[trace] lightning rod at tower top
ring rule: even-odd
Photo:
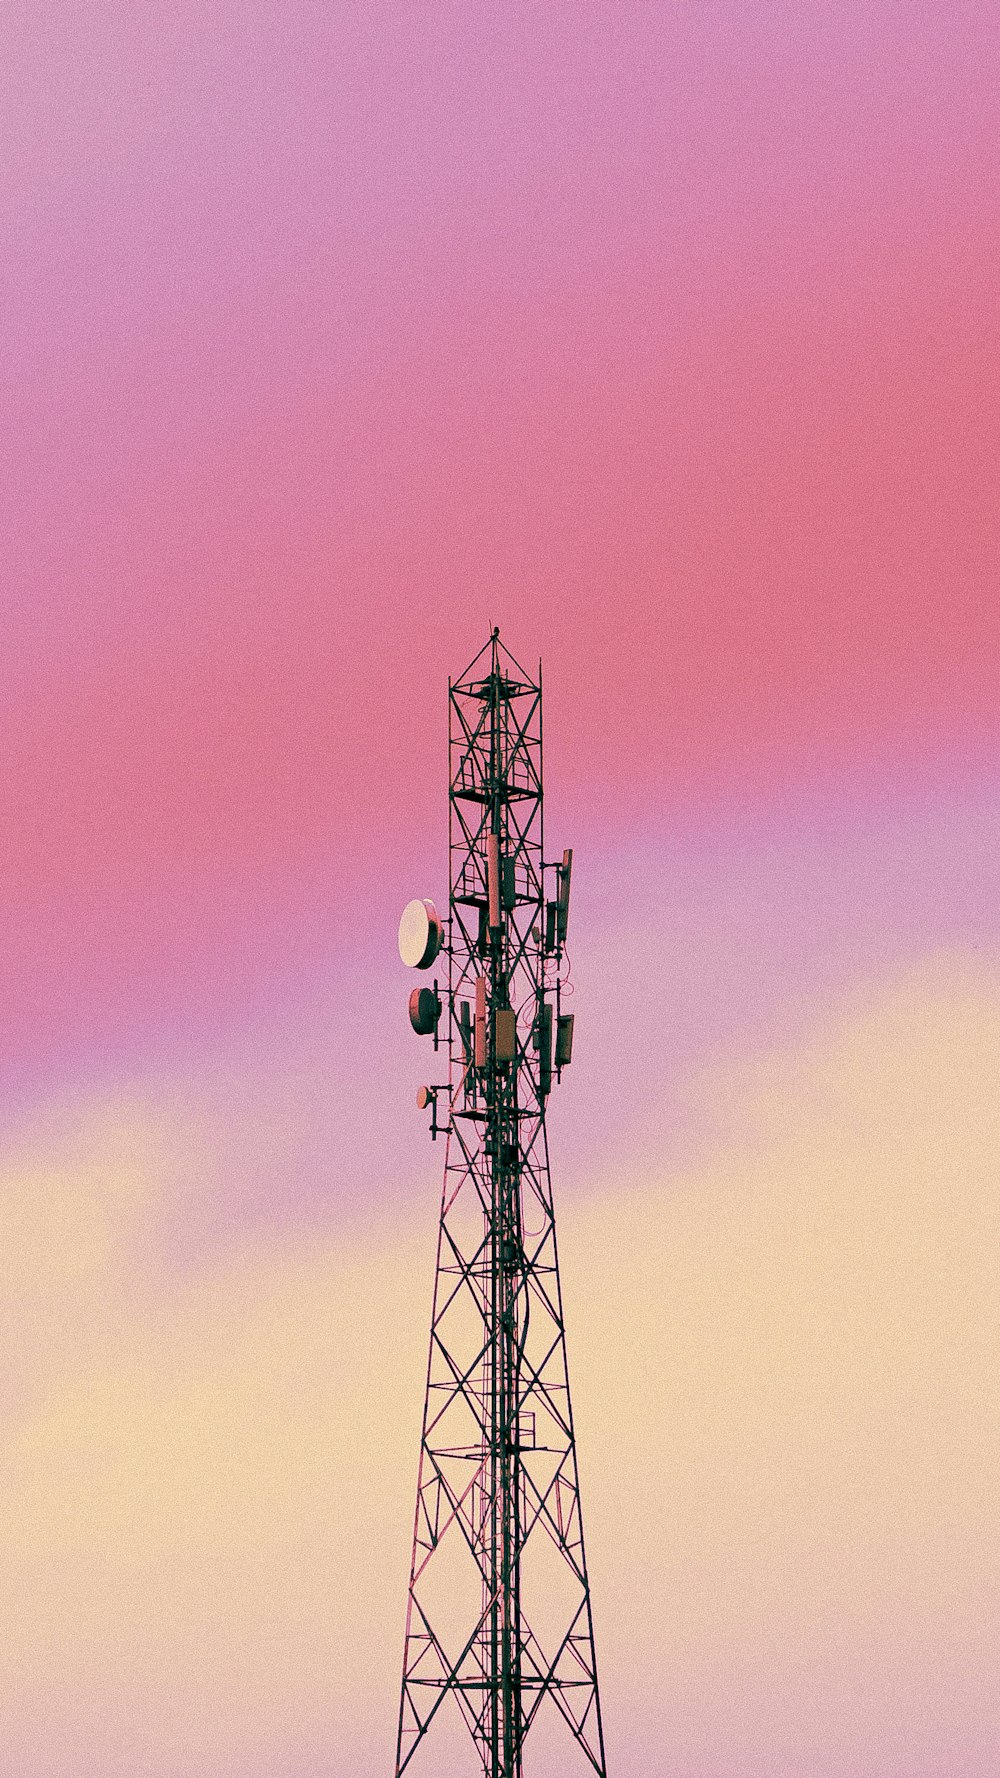
[[[606,1769],[546,1131],[546,1104],[574,1050],[567,945],[573,854],[546,860],[543,843],[542,682],[525,672],[493,631],[482,651],[449,687],[449,896],[446,916],[428,898],[410,902],[399,925],[402,962],[433,977],[410,993],[409,1022],[442,1059],[441,1080],[420,1089],[417,1102],[446,1141],[394,1775],[567,1778]]]

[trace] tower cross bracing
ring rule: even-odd
[[[449,1715],[464,1722],[484,1778],[532,1778],[529,1745],[563,1745],[558,1771],[606,1774],[545,1119],[549,1092],[572,1054],[573,1018],[564,1009],[568,986],[566,942],[572,853],[548,863],[543,854],[542,685],[519,666],[494,634],[450,690],[450,886],[448,915],[417,966],[430,967],[439,946],[447,985],[413,992],[410,1018],[448,1052],[448,1082],[421,1092],[446,1147],[409,1591],[395,1773],[444,1775],[433,1748]],[[421,993],[423,1024],[413,1009]]]

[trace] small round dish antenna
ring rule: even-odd
[[[440,951],[443,941],[443,927],[433,902],[427,899],[416,899],[407,904],[400,921],[398,942],[401,959],[407,966],[422,969],[431,967]]]
[[[435,1032],[442,1009],[441,1003],[434,989],[425,987],[414,988],[409,998],[409,1017],[412,1028],[419,1035],[429,1035]]]

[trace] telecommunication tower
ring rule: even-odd
[[[402,961],[428,971],[442,955],[447,985],[415,988],[410,998],[410,1023],[448,1054],[447,1083],[421,1088],[417,1104],[431,1112],[431,1134],[447,1136],[408,1604],[395,1773],[445,1775],[435,1743],[456,1708],[473,1742],[472,1762],[488,1778],[523,1778],[532,1730],[549,1772],[606,1773],[545,1123],[549,1092],[572,1056],[573,1015],[564,1011],[572,852],[551,863],[543,855],[542,689],[501,645],[497,630],[450,690],[450,886],[448,918],[442,921],[431,901],[410,902],[400,923]]]

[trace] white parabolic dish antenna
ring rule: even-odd
[[[400,920],[398,942],[401,959],[407,966],[423,969],[431,967],[439,952],[443,941],[442,924],[432,900],[418,899],[408,903]]]

